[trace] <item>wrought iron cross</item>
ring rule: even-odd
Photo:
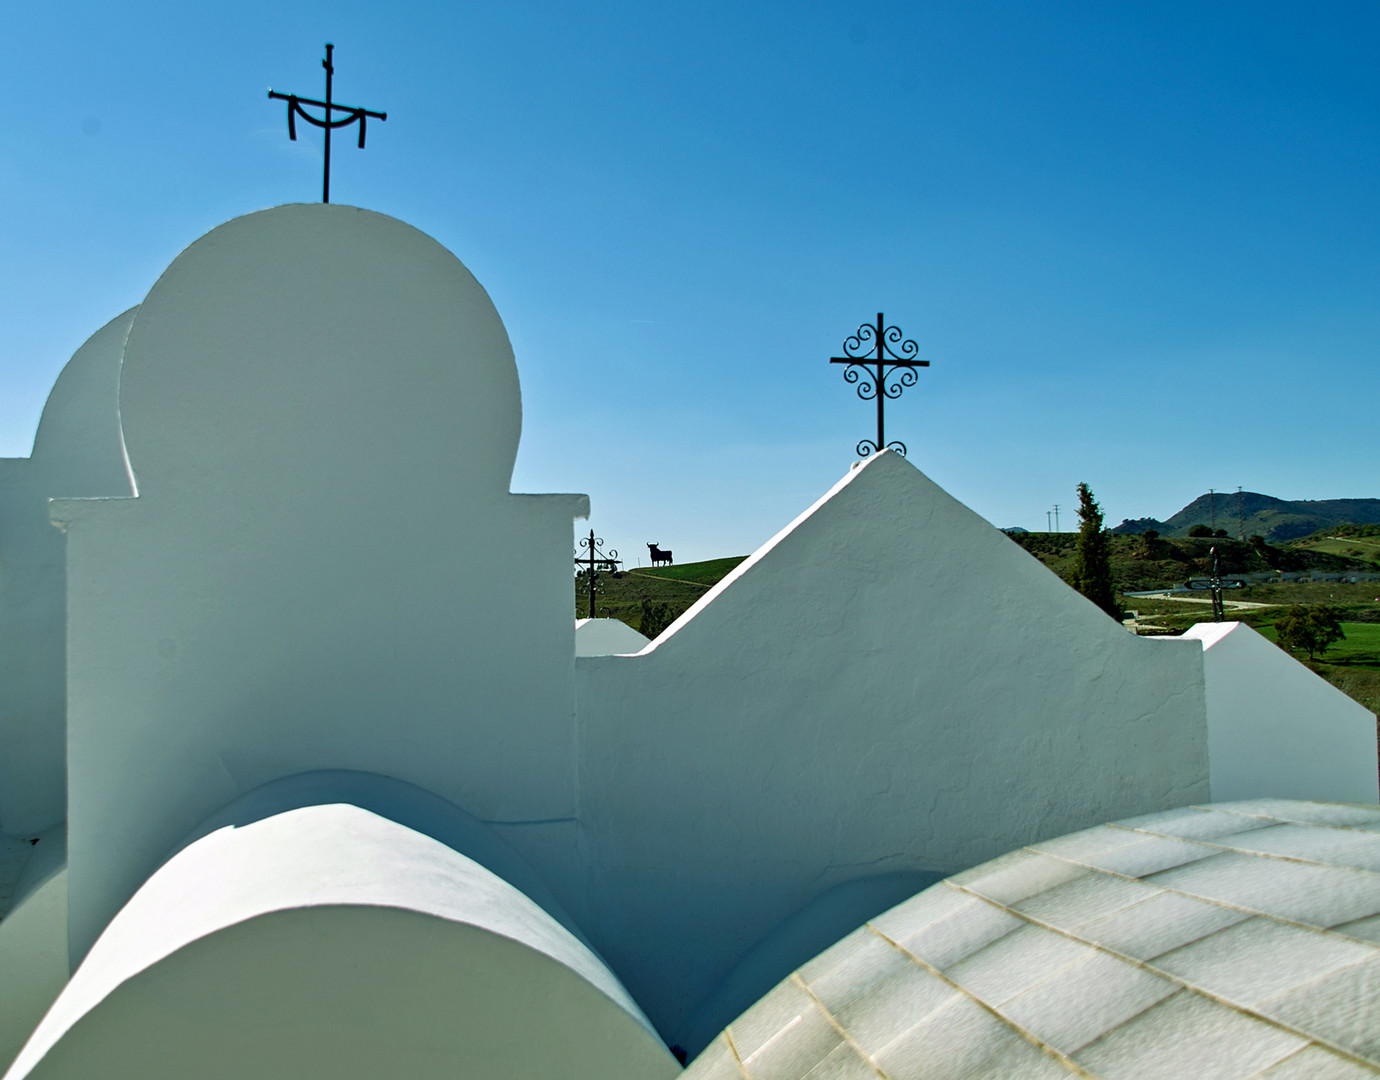
[[[877,400],[877,436],[875,442],[864,439],[857,444],[856,451],[862,458],[885,448],[895,450],[903,456],[907,453],[904,443],[897,441],[886,443],[884,433],[884,400],[899,398],[904,388],[912,386],[917,382],[916,368],[929,366],[930,361],[914,359],[919,349],[914,340],[905,339],[899,327],[885,325],[883,313],[878,313],[876,324],[862,324],[856,333],[845,340],[842,357],[831,357],[829,362],[846,364],[844,379],[851,384],[857,384],[857,395],[864,400]]]
[[[347,127],[357,121],[359,125],[358,148],[364,149],[367,117],[386,121],[387,113],[338,104],[332,100],[333,62],[333,44],[326,43],[326,57],[322,63],[326,73],[326,100],[322,101],[274,91],[270,87],[268,98],[286,101],[289,137],[292,141],[296,140],[296,116],[315,126],[324,129],[324,146],[323,203],[329,203],[331,154],[331,134],[333,129]],[[324,118],[317,118],[302,108],[304,104],[324,109]],[[340,119],[333,118],[333,112],[345,112],[345,116]]]
[[[580,549],[585,549],[585,554],[575,553],[575,565],[583,570],[587,576],[589,618],[595,618],[595,599],[597,583],[597,574],[601,571],[615,572],[620,561],[616,549],[609,549],[607,553],[599,549],[605,541],[591,530],[588,538],[581,538],[579,542]]]
[[[1219,568],[1219,560],[1216,546],[1211,546],[1210,551],[1210,576],[1205,579],[1190,579],[1188,583],[1189,589],[1205,589],[1211,592],[1213,616],[1214,621],[1223,622],[1225,611],[1222,594],[1223,590],[1239,589],[1243,587],[1242,581],[1238,579],[1223,582]]]

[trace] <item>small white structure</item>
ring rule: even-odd
[[[31,837],[63,821],[66,814],[66,568],[64,539],[48,518],[51,497],[111,497],[132,493],[123,450],[117,404],[117,389],[124,341],[135,312],[132,308],[103,326],[75,353],[60,375],[46,402],[30,458],[0,460],[0,833]]]
[[[1197,624],[1181,637],[1202,642],[1207,692],[1210,779],[1214,800],[1274,797],[1375,803],[1380,796],[1380,781],[1377,777],[1376,716],[1250,628],[1239,622]]]
[[[508,494],[522,421],[517,371],[505,329],[484,290],[453,255],[417,230],[382,215],[335,205],[295,205],[237,218],[192,244],[165,271],[135,314],[123,351],[118,410],[138,498],[57,501],[52,513],[68,534],[68,840],[72,958],[76,961],[188,830],[239,794],[284,775],[325,767],[380,772],[417,784],[485,819],[514,823],[570,819],[576,807],[570,562],[572,519],[588,512],[586,496]],[[491,558],[497,549],[522,573],[477,576],[463,569]]]
[[[67,570],[65,536],[52,526],[48,510],[51,497],[127,497],[132,491],[120,433],[117,396],[121,357],[135,308],[111,320],[78,349],[61,372],[45,404],[30,458],[0,459],[0,1068],[11,1060],[69,977],[66,842],[66,693]]]
[[[575,641],[577,657],[629,654],[640,652],[651,640],[618,619],[599,618],[595,619],[581,619],[576,621]]]

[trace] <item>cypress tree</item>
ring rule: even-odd
[[[1112,580],[1108,539],[1103,530],[1103,513],[1087,484],[1079,482],[1077,489],[1080,501],[1079,510],[1080,526],[1072,577],[1074,587],[1105,612],[1120,622],[1122,615],[1121,607],[1116,601]]]

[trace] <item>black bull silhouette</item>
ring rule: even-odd
[[[652,564],[654,566],[664,563],[669,565],[673,563],[673,551],[660,549],[655,542],[648,542],[647,546],[650,552]]]

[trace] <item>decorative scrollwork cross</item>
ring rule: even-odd
[[[268,90],[268,98],[287,101],[287,115],[290,140],[296,141],[296,117],[300,117],[312,125],[324,129],[323,203],[329,203],[331,154],[331,134],[333,129],[346,127],[358,121],[359,127],[358,148],[364,149],[367,117],[385,121],[388,113],[341,105],[332,101],[333,59],[333,44],[326,43],[326,57],[322,63],[326,73],[326,99],[322,101]],[[304,104],[324,109],[324,118],[317,118],[302,108]],[[333,111],[346,113],[341,119],[333,118]]]
[[[862,458],[884,449],[894,450],[904,456],[906,452],[905,444],[897,440],[887,443],[884,434],[884,404],[887,399],[900,398],[904,388],[915,385],[918,377],[915,368],[929,366],[929,361],[915,359],[919,349],[916,342],[905,338],[899,327],[885,325],[883,313],[878,313],[875,324],[862,324],[856,333],[846,339],[843,347],[844,357],[830,357],[830,362],[848,365],[844,372],[845,381],[856,385],[859,398],[877,401],[877,436],[875,442],[863,438],[857,445],[856,451]]]
[[[610,549],[605,553],[600,547],[606,542],[591,530],[588,537],[579,539],[579,547],[585,552],[575,551],[575,566],[585,574],[588,593],[588,617],[594,618],[596,613],[595,602],[598,574],[602,571],[615,573],[620,562],[616,549]]]

